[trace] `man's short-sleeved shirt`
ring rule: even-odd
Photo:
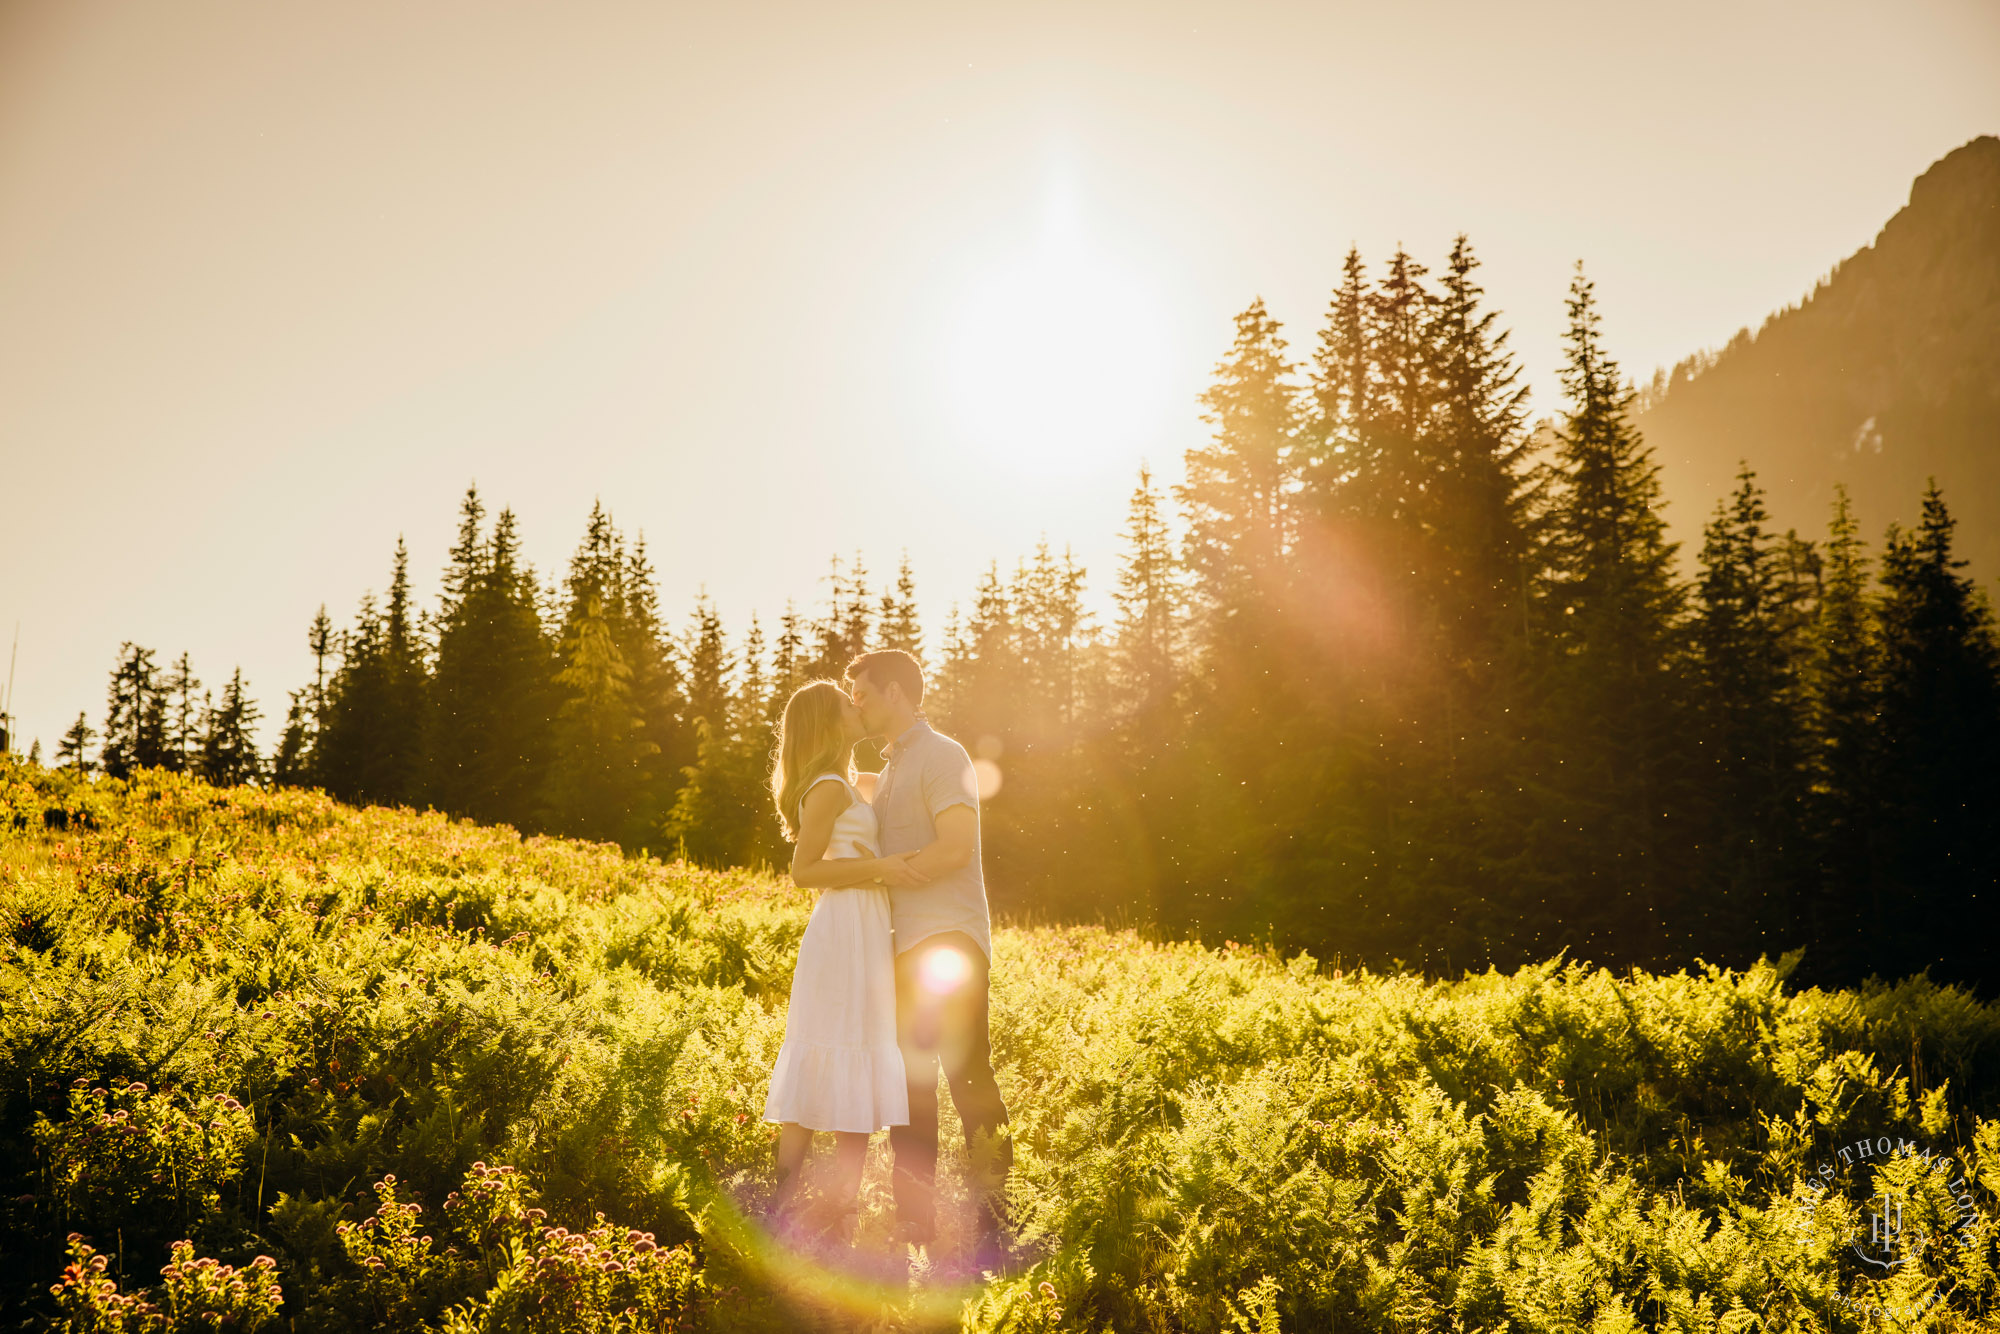
[[[916,852],[936,841],[935,817],[955,804],[969,806],[977,818],[979,807],[978,784],[972,761],[962,746],[920,721],[893,742],[873,800],[878,825],[883,856]],[[959,930],[973,938],[990,959],[990,921],[983,880],[981,844],[976,826],[973,854],[967,865],[918,887],[890,889],[896,953],[905,952],[928,936]]]

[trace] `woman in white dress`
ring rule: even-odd
[[[793,1207],[815,1130],[836,1135],[836,1167],[826,1207],[835,1218],[856,1208],[868,1141],[873,1130],[908,1122],[907,1087],[896,1031],[894,960],[888,887],[921,883],[902,857],[878,857],[875,814],[866,797],[876,776],[854,774],[851,750],[863,734],[858,711],[839,685],[819,680],[799,688],[784,710],[771,785],[786,836],[796,841],[790,872],[797,885],[820,891],[799,949],[790,996],[785,1037],[773,1070],[763,1120],[782,1124],[777,1149],[778,1184],[770,1209],[782,1219]]]

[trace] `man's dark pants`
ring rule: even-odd
[[[908,1081],[909,1124],[890,1128],[894,1162],[893,1184],[898,1220],[924,1240],[935,1228],[935,1180],[938,1149],[938,1074],[941,1067],[965,1132],[978,1231],[982,1241],[999,1236],[1005,1227],[1005,1179],[1012,1162],[1012,1142],[1007,1133],[1008,1116],[992,1069],[988,1021],[988,960],[978,944],[963,932],[949,932],[927,937],[896,958],[898,1036]],[[926,962],[940,952],[957,953],[965,963]]]

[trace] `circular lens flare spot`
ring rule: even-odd
[[[966,982],[971,973],[971,962],[957,950],[941,948],[928,952],[919,965],[920,978],[924,987],[934,993],[942,995],[955,990]]]
[[[1001,789],[1003,776],[999,765],[990,759],[982,758],[975,760],[973,765],[975,773],[979,798],[982,802],[991,800]]]

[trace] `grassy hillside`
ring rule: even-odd
[[[2000,1137],[2000,1011],[1920,981],[1858,994],[1788,990],[1779,968],[1617,976],[1573,962],[1451,980],[1348,973],[1235,945],[1160,944],[1092,928],[1002,929],[996,936],[994,1050],[1018,1136],[1015,1210],[1041,1260],[1025,1276],[983,1285],[955,1280],[956,1233],[906,1279],[890,1262],[884,1164],[872,1163],[857,1246],[776,1250],[750,1221],[770,1184],[770,1129],[758,1121],[808,897],[768,878],[622,858],[616,850],[282,792],[218,790],[164,774],[93,784],[21,766],[0,768],[0,1141],[0,1240],[6,1324],[201,1329],[203,1310],[286,1328],[1247,1330],[1859,1329],[1842,1289],[1906,1312],[1944,1291],[1919,1321],[1937,1328],[1991,1328]],[[1869,1194],[1903,1192],[1906,1226],[1935,1240],[1881,1282],[1849,1247]],[[1957,1156],[1959,1165],[1841,1163],[1838,1148],[1888,1136]]]

